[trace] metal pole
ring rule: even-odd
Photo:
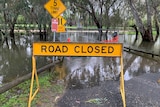
[[[53,38],[53,42],[55,42],[55,40],[56,32],[54,32]]]
[[[54,30],[53,41],[54,43],[55,41],[56,32]],[[56,57],[54,55],[52,59],[53,61],[53,63]]]

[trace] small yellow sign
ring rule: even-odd
[[[33,43],[33,55],[44,56],[101,56],[120,57],[122,53],[122,44],[120,43],[111,43],[107,44],[99,43],[73,43],[63,42],[65,43],[57,42],[44,42],[40,43],[36,42],[38,43]]]
[[[58,19],[58,25],[57,32],[65,32],[66,30],[64,25],[65,25],[67,21],[61,16],[60,16],[56,19]]]
[[[58,18],[58,25],[65,25],[67,21],[61,16],[58,16],[57,20]]]
[[[58,25],[57,32],[66,32],[65,26],[63,25]]]
[[[65,5],[60,1],[62,0],[49,0],[44,6],[46,10],[50,13],[53,18],[57,18],[60,14],[64,12],[66,9]]]

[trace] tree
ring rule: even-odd
[[[11,38],[11,41],[14,45],[15,43],[15,37],[14,32],[15,26],[18,16],[21,11],[25,6],[24,5],[24,1],[22,0],[5,0],[1,2],[1,3],[3,10],[2,8],[1,12],[3,16],[5,28],[4,27],[5,33],[5,38],[7,38],[8,33],[7,35],[8,30],[9,28],[9,34]]]
[[[106,21],[108,22],[104,23],[108,25],[106,25],[109,30],[110,25],[109,22],[110,24],[109,20],[110,22],[109,18],[110,14],[109,16],[111,9],[112,11],[111,7],[114,6],[115,6],[116,3],[120,3],[119,0],[84,0],[86,1],[82,0],[68,0],[71,4],[73,8],[74,6],[74,10],[75,9],[81,10],[80,9],[84,11],[83,13],[88,12],[88,13],[92,18],[92,19],[97,27],[100,37],[99,35],[99,40],[103,39],[102,38],[102,29],[104,24],[102,23]],[[104,19],[103,16],[105,15],[108,17]],[[117,6],[118,8],[118,5]]]
[[[51,18],[47,11],[44,9],[44,4],[47,3],[48,0],[35,0],[37,1],[33,0],[27,0],[26,5],[27,3],[28,8],[26,9],[25,13],[29,13],[27,14],[23,14],[24,16],[28,18],[28,23],[33,23],[38,25],[39,34],[40,36],[40,40],[46,40],[47,36],[47,25],[50,25],[51,21]]]
[[[157,33],[155,41],[156,40],[157,40],[159,36],[159,26],[158,13],[158,9],[160,2],[159,0],[151,0],[151,2],[154,12],[154,19],[156,31]]]
[[[157,15],[156,11],[157,13],[157,6],[154,6],[155,5],[153,1],[154,0],[145,0],[144,2],[140,1],[139,3],[141,3],[141,6],[142,4],[144,8],[145,6],[145,10],[146,14],[145,14],[147,18],[146,19],[146,26],[144,22],[143,24],[142,18],[143,19],[141,16],[140,11],[137,10],[136,6],[136,2],[132,0],[128,0],[128,3],[130,7],[132,13],[136,23],[136,27],[137,26],[140,33],[142,37],[143,41],[153,41],[152,24],[153,26],[152,22],[153,23],[152,19],[153,13],[152,15],[153,11],[153,5],[154,7],[155,13],[155,18],[157,18],[156,14]],[[159,31],[158,28],[159,30],[158,23],[156,19],[155,23],[157,23],[156,25],[157,31]],[[158,32],[157,33],[158,35]]]

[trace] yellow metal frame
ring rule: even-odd
[[[31,103],[35,96],[38,92],[40,88],[39,85],[38,77],[36,67],[36,61],[35,56],[32,56],[32,75],[31,80],[30,91],[29,98],[28,107],[31,107]],[[33,94],[33,89],[34,79],[35,77],[37,86],[35,91]]]
[[[36,69],[36,63],[35,54],[33,50],[32,61],[32,74],[30,87],[30,91],[29,98],[28,107],[31,107],[31,103],[35,96],[38,92],[40,88],[39,81],[38,82],[38,77]],[[126,107],[125,91],[124,84],[124,79],[123,64],[123,53],[121,50],[121,55],[119,56],[120,58],[121,71],[120,76],[120,91],[122,99],[123,105],[123,107]],[[36,89],[34,93],[33,92],[34,79],[36,79],[36,83],[37,85]]]
[[[123,103],[123,107],[126,107],[126,103],[125,94],[124,81],[124,77],[123,64],[123,53],[121,53],[121,58],[120,65],[121,63],[121,68],[120,81],[120,90]]]

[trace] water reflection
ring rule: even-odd
[[[99,85],[101,81],[112,80],[119,80],[120,68],[120,58],[116,58],[100,57],[66,57],[61,67],[66,69],[60,70],[58,70],[64,73],[61,73],[67,75],[62,77],[67,83],[67,88],[77,89],[89,87],[92,87],[96,85]],[[141,75],[145,73],[153,73],[160,72],[160,69],[159,62],[138,56],[125,52],[124,53],[124,78],[126,81],[136,76]]]
[[[136,41],[136,36],[134,35],[121,35],[120,38],[120,42],[121,40],[124,44],[124,46],[130,47],[135,49],[139,49],[143,51],[153,53],[159,55],[160,55],[160,47],[159,46],[160,42],[160,38],[157,38],[157,40],[153,42],[148,42],[142,41],[142,37],[140,36],[139,35],[137,40]]]
[[[125,73],[124,78],[125,76],[125,80],[128,80],[136,76],[141,75],[145,73],[155,73],[160,71],[160,69],[159,62],[149,59],[139,56],[133,55],[135,54],[130,54],[125,52],[124,57],[125,57],[124,60],[125,67],[124,69]],[[127,58],[128,56],[128,60]]]
[[[65,59],[64,64],[67,70],[67,76],[65,77],[65,81],[66,81],[68,85],[67,87],[70,88],[80,88],[91,87],[97,85],[102,81],[108,80],[115,79],[119,76],[120,70],[120,62],[119,58],[110,58],[104,57],[106,58],[100,57],[68,57],[66,58]]]
[[[12,45],[10,41],[8,47],[5,42],[3,45],[0,49],[0,76],[3,77],[1,80],[0,84],[9,82],[17,78],[26,74],[30,73],[32,68],[31,65],[31,55],[32,53],[31,44],[33,40],[32,41],[32,36],[27,36],[21,35],[23,36],[16,36],[16,45]],[[45,61],[46,59],[42,57],[38,57],[37,60],[37,68],[38,68],[45,65],[46,61]]]
[[[58,66],[59,70],[56,71],[62,71],[60,74],[60,78],[66,79],[64,80],[69,83],[68,87],[77,88],[91,87],[95,85],[97,85],[102,81],[109,80],[107,79],[112,79],[116,80],[120,73],[120,59],[118,58],[96,57],[66,57],[64,62],[65,63],[60,66]],[[15,47],[11,46],[9,41],[9,49],[5,43],[0,49],[0,85],[2,81],[3,83],[11,81],[18,77],[19,77],[28,73],[31,72],[31,64],[32,46],[32,42],[38,40],[38,36],[32,36],[34,35],[29,36],[21,35],[22,36],[17,36],[16,41],[16,45]],[[143,74],[143,73],[160,72],[160,70],[159,63],[146,58],[125,52],[124,53],[124,62],[125,80],[129,80],[135,76]],[[62,33],[56,36],[56,40],[63,42],[67,40],[67,38],[71,38],[71,42],[97,42],[98,34],[98,33],[93,32],[89,33],[85,32],[70,32],[66,33]],[[142,48],[150,50],[153,49],[155,53],[160,51],[159,47],[160,39],[148,46],[148,43],[140,43],[142,42],[140,38],[136,41],[135,40],[135,35],[120,35],[119,38],[120,42],[124,43],[126,45]],[[37,68],[41,67],[47,63],[47,58],[45,57],[36,57],[37,59]],[[52,41],[53,40],[53,36],[49,36],[47,40]],[[75,85],[77,81],[78,85]],[[85,86],[82,84],[86,84]]]
[[[1,85],[3,80],[3,76],[0,76],[0,85]]]
[[[26,53],[27,57],[31,57],[32,55],[32,51],[31,44],[28,43],[26,49]]]

